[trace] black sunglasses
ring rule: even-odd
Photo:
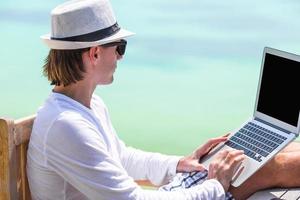
[[[126,40],[122,39],[119,41],[108,43],[107,43],[100,46],[107,47],[117,46],[116,50],[120,56],[123,56],[125,53],[127,42]]]

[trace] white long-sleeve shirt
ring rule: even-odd
[[[94,95],[91,102],[91,110],[78,102],[64,95],[56,93],[51,93],[43,106],[39,109],[34,124],[29,145],[27,163],[27,171],[30,188],[33,199],[50,200],[63,200],[67,199],[78,200],[92,199],[103,200],[177,200],[220,199],[225,199],[225,194],[222,186],[217,180],[207,180],[203,184],[180,192],[176,191],[169,192],[165,191],[144,190],[133,181],[147,179],[157,185],[166,183],[176,174],[176,167],[179,160],[178,156],[168,156],[156,153],[144,152],[133,148],[127,147],[117,136],[112,126],[106,107],[103,102],[98,96]]]

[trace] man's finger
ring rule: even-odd
[[[228,133],[223,136],[223,137],[227,137],[232,133]]]
[[[228,150],[223,150],[219,152],[218,152],[215,157],[216,162],[218,159],[220,162],[225,159],[230,151]]]
[[[194,171],[203,171],[207,169],[203,166],[205,165],[199,164],[198,163],[195,167]]]
[[[206,154],[212,149],[220,143],[223,142],[224,142],[228,139],[225,137],[220,137],[216,138],[213,138],[211,139],[196,151],[196,157],[199,158],[204,155]]]
[[[238,150],[233,150],[231,151],[226,155],[225,162],[231,165],[233,165],[240,162],[241,158],[243,161],[244,157],[244,151]]]

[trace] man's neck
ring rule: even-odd
[[[88,108],[92,108],[90,106],[92,96],[96,86],[87,87],[86,84],[82,84],[79,82],[77,82],[77,83],[66,86],[56,86],[53,88],[53,92],[55,92],[63,94],[67,96],[80,103]]]

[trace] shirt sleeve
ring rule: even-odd
[[[158,153],[147,152],[130,147],[126,147],[124,143],[120,141],[121,148],[121,152],[120,152],[122,164],[130,176],[137,180],[149,180],[153,184],[158,186],[166,183],[176,174],[176,170],[178,162],[181,157],[177,156],[171,156],[165,155]]]
[[[128,174],[119,161],[112,157],[109,153],[109,147],[103,142],[104,140],[101,135],[94,127],[83,120],[75,120],[68,117],[55,120],[48,133],[45,143],[44,153],[46,156],[46,165],[62,177],[74,187],[90,199],[95,199],[109,200],[113,199],[124,200],[183,200],[218,199],[224,199],[225,194],[220,183],[214,180],[207,181],[201,185],[182,191],[173,192],[145,190],[139,187]],[[169,162],[173,162],[166,159]]]
[[[119,139],[118,135],[116,133],[115,129],[113,128],[107,108],[101,99],[100,100],[98,96],[98,103],[102,105],[97,107],[103,107],[103,112],[105,115],[104,120],[109,128],[114,138],[118,151],[122,165],[126,170],[128,174],[136,180],[149,180],[153,184],[158,186],[166,183],[176,174],[176,170],[178,162],[181,157],[179,156],[171,156],[165,155],[158,153],[147,152],[133,148],[134,147],[127,147],[123,141]]]

